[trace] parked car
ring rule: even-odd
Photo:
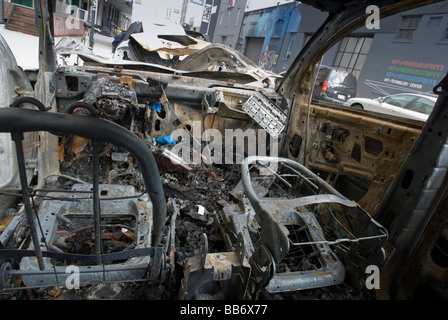
[[[322,100],[340,104],[344,103],[346,100],[357,96],[357,79],[353,74],[346,71],[326,66],[320,66],[313,92],[313,100]]]
[[[437,99],[435,96],[411,93],[390,95],[374,99],[362,98],[353,98],[346,101],[345,106],[350,107],[359,108],[370,111],[418,120],[425,121],[431,112]]]

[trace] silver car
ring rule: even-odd
[[[344,104],[344,106],[362,109],[379,113],[412,119],[426,121],[433,108],[436,101],[436,97],[427,95],[408,93],[401,94],[398,94],[381,97],[375,99],[361,98],[354,98],[347,100]]]

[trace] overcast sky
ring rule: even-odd
[[[146,19],[150,16],[156,17],[159,19],[167,19],[173,22],[179,21],[182,9],[183,0],[134,0],[133,21]],[[271,7],[276,5],[294,1],[295,0],[247,0],[246,11],[251,11],[266,7]],[[205,3],[205,0],[190,0],[189,6],[193,7],[188,10],[190,13],[194,6],[198,6],[198,3]],[[187,23],[190,17],[186,17],[186,21]],[[216,4],[219,0],[215,0]]]
[[[294,1],[295,0],[249,0],[247,1],[246,10],[249,11],[256,10],[261,8],[274,6],[278,3],[281,4]]]

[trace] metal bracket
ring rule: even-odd
[[[243,104],[242,109],[273,137],[277,138],[284,129],[286,124],[287,119],[287,115],[282,112],[279,108],[266,97],[260,93],[257,93],[252,96]]]

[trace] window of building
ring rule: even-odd
[[[399,40],[400,39],[405,39],[412,40],[416,31],[418,28],[420,21],[422,17],[421,15],[417,16],[403,16],[402,19],[398,35]]]
[[[171,17],[172,12],[172,8],[167,8],[166,10],[166,14],[165,19],[169,20]]]
[[[53,1],[54,12],[67,15],[79,19],[83,21],[87,21],[89,13],[88,10],[88,0],[60,0],[58,1]]]
[[[431,28],[436,28],[440,26],[442,20],[442,16],[436,16],[434,17],[430,17],[428,21],[427,26]]]
[[[241,8],[238,8],[237,15],[236,17],[234,26],[237,26],[238,25],[239,17],[240,19]]]
[[[230,8],[227,12],[226,21],[226,27],[229,26],[231,13],[232,11]]]
[[[337,56],[335,60],[334,67],[353,73],[358,78],[360,74],[365,61],[369,50],[373,40],[373,38],[367,37],[347,37],[342,40]]]
[[[224,12],[221,12],[220,15],[219,26],[223,25],[222,24]]]
[[[33,7],[33,0],[11,0],[11,4],[12,3],[23,5],[29,7]]]
[[[236,50],[241,52],[241,50],[243,46],[244,39],[240,37],[239,36],[237,43],[235,47]],[[243,27],[244,29],[244,25],[243,23]]]
[[[279,42],[279,38],[271,38],[270,42],[269,43],[269,51],[272,52],[277,52],[279,48],[280,43]]]
[[[230,8],[234,6],[234,0],[228,0],[227,4],[227,8]]]
[[[290,33],[290,35],[287,47],[285,52],[284,59],[288,59],[287,60],[291,58],[292,50],[296,37],[296,33]]]
[[[284,23],[284,20],[278,20],[275,25],[275,27],[273,37],[280,38],[283,30]]]

